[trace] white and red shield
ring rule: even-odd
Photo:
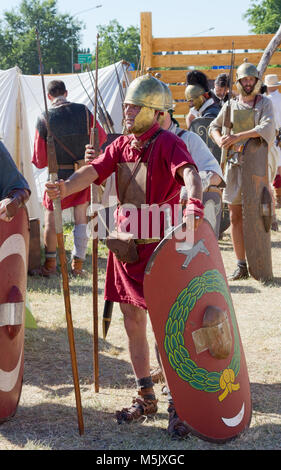
[[[0,221],[0,336],[0,423],[10,418],[15,414],[20,397],[23,379],[24,359],[24,326],[25,304],[28,262],[29,240],[29,227],[28,216],[26,208],[21,208],[10,222]]]
[[[235,314],[222,260],[218,244],[214,232],[208,222],[204,220],[195,232],[186,230],[185,225],[179,226],[158,245],[147,266],[144,281],[144,293],[165,374],[175,405],[178,416],[184,421],[192,432],[202,438],[214,442],[223,442],[235,437],[248,427],[251,419],[251,395],[247,367]]]

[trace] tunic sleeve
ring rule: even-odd
[[[30,192],[29,186],[27,182],[23,176],[18,170],[13,160],[5,146],[0,142],[0,163],[1,167],[0,178],[0,200],[6,197],[12,190],[17,189],[26,189]]]
[[[258,123],[254,129],[268,144],[270,146],[273,144],[275,136],[275,125],[274,112],[273,107],[271,101],[267,98],[263,96],[263,106],[261,112],[260,118]]]
[[[98,174],[98,178],[93,182],[98,185],[102,183],[116,170],[119,159],[119,151],[118,147],[120,139],[118,138],[108,146],[107,146],[104,153],[100,155],[93,161],[90,164],[94,167]]]
[[[47,149],[47,141],[46,143],[47,135],[47,130],[42,118],[38,118],[35,131],[34,147],[33,152],[32,162],[39,170],[48,166]]]
[[[187,149],[185,144],[181,139],[177,137],[171,153],[170,167],[172,175],[177,182],[182,185],[184,184],[182,178],[178,175],[177,170],[181,167],[187,165],[187,164],[196,167],[194,168],[198,171],[197,167],[188,150]]]

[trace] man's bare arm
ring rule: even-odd
[[[177,170],[177,174],[183,179],[188,195],[189,198],[193,198],[200,199],[202,202],[202,186],[201,179],[198,173],[193,166],[187,165],[181,167]]]
[[[47,193],[50,199],[55,199],[59,197],[62,199],[69,195],[74,193],[79,192],[88,187],[98,178],[98,174],[92,165],[87,165],[82,167],[71,175],[69,179],[65,181],[61,180],[54,183],[49,182],[45,184]]]

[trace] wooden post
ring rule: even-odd
[[[266,70],[271,58],[276,50],[279,46],[281,42],[281,25],[271,40],[264,51],[264,52],[257,67],[258,70],[261,78]],[[274,69],[272,69],[273,73]]]
[[[145,73],[146,69],[147,68],[152,66],[152,16],[151,12],[141,12],[141,17],[140,21],[141,25],[141,35],[140,39],[141,49],[141,61],[140,68],[142,73]]]

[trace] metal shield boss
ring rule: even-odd
[[[1,285],[0,294],[0,423],[15,415],[21,392],[23,376],[24,358],[24,324],[26,287],[28,263],[29,239],[29,225],[27,212],[25,208],[20,208],[11,222],[0,221],[0,281]]]
[[[186,230],[185,225],[179,226],[157,246],[147,266],[144,279],[144,293],[165,374],[178,416],[189,428],[191,432],[201,438],[214,442],[223,442],[235,437],[249,426],[251,418],[251,402],[250,387],[245,357],[222,259],[215,235],[209,223],[205,219],[195,232]]]

